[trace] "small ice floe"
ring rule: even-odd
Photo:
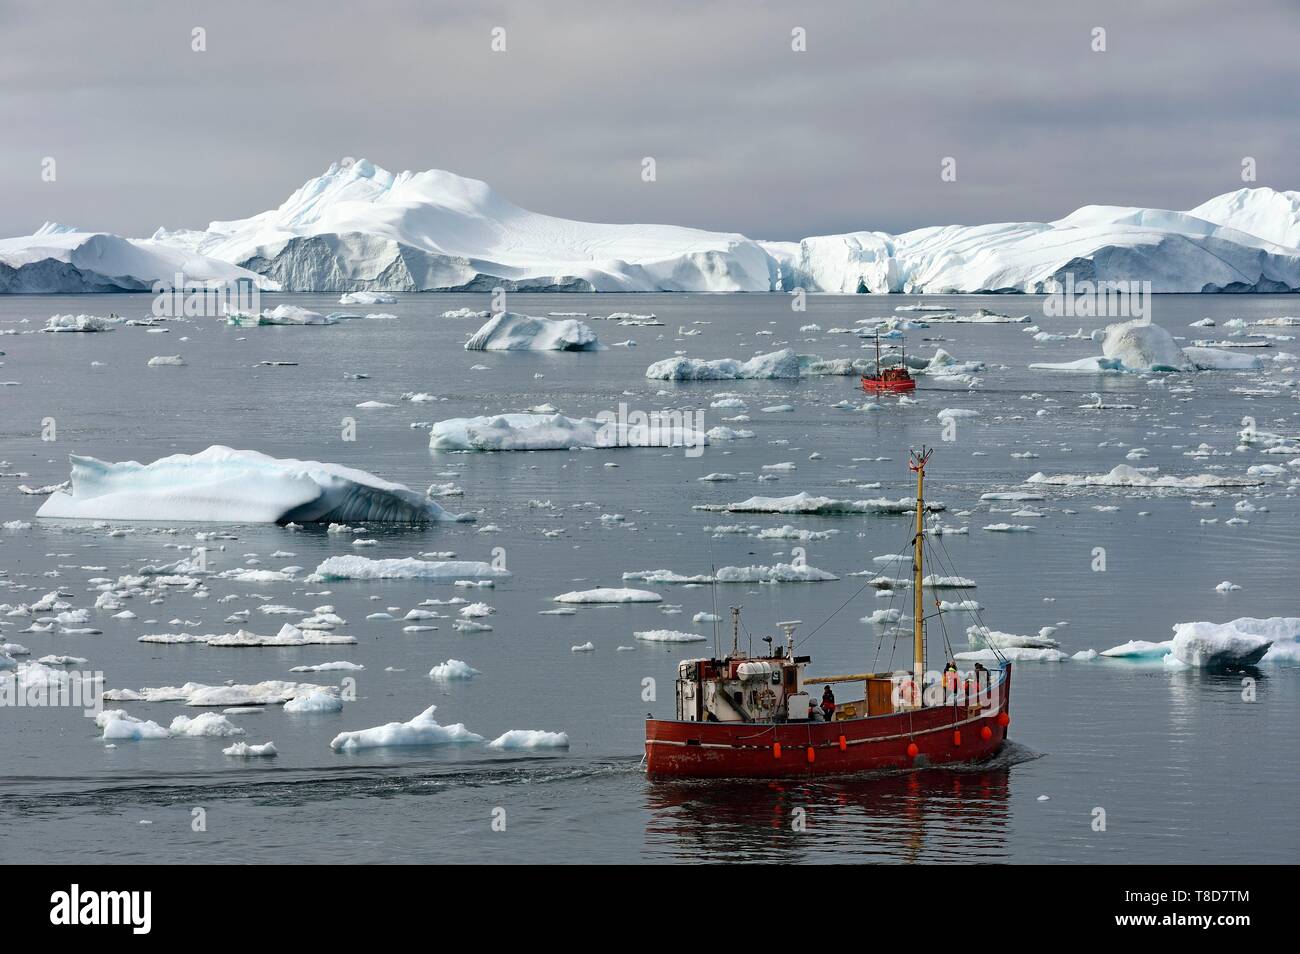
[[[1045,649],[1059,649],[1059,642],[1042,632],[1036,636],[1026,636],[990,630],[980,626],[970,626],[967,630],[968,641],[971,646],[982,648],[995,647],[999,649],[1016,648]],[[1048,633],[1052,632],[1052,627],[1043,627]]]
[[[133,461],[112,463],[72,454],[71,491],[52,493],[37,513],[39,517],[115,520],[180,521],[247,523],[359,521],[418,524],[432,521],[461,519],[403,485],[389,482],[363,471],[335,464],[274,458],[260,453],[214,445],[195,455],[177,454],[144,465]]]
[[[102,729],[102,740],[107,741],[136,741],[166,739],[171,737],[169,730],[153,721],[143,720],[130,716],[123,710],[106,710],[96,715],[96,725]]]
[[[936,588],[952,588],[963,589],[976,587],[976,582],[968,578],[957,576],[947,576],[932,574],[926,576],[922,581],[923,587]]]
[[[480,561],[427,561],[414,558],[390,559],[372,559],[352,555],[327,558],[318,565],[312,576],[312,580],[354,580],[421,579],[441,582],[484,581],[511,577],[510,571]]]
[[[662,601],[662,596],[652,591],[628,588],[610,588],[603,587],[589,590],[568,592],[553,598],[553,602],[572,604],[637,603],[658,602]]]
[[[292,673],[309,672],[352,671],[360,671],[365,669],[364,665],[339,660],[330,662],[292,667],[289,671]]]
[[[429,671],[428,676],[436,681],[453,681],[468,680],[480,674],[479,670],[473,668],[463,661],[455,659],[449,659],[444,662],[437,664]]]
[[[388,293],[363,290],[344,293],[339,300],[340,305],[363,305],[392,304],[397,302],[396,296]]]
[[[594,331],[584,322],[574,319],[552,319],[507,312],[503,312],[488,320],[464,345],[466,351],[590,351],[603,350]]]
[[[447,419],[432,424],[430,435],[430,449],[446,451],[523,451],[624,448],[629,447],[702,447],[710,443],[708,435],[686,426],[672,416],[648,415],[644,421],[603,420],[592,418],[572,418],[557,414],[508,413],[492,416]]]
[[[595,650],[595,645],[589,641],[583,644],[571,646],[571,652],[577,653],[580,652],[591,652]]]
[[[284,703],[283,710],[287,713],[329,713],[343,711],[343,701],[340,694],[336,690],[326,689],[321,689],[293,697]]]
[[[705,360],[678,356],[653,363],[646,369],[645,377],[650,379],[683,381],[688,380],[792,379],[801,377],[801,367],[799,355],[789,348],[768,354],[760,355],[743,362],[732,359]]]
[[[1001,523],[994,524],[986,525],[983,529],[990,532],[1029,532],[1036,529],[1030,525]]]
[[[57,314],[48,318],[42,331],[56,333],[88,333],[112,331],[120,324],[119,320],[84,314]]]
[[[155,356],[150,358],[147,363],[147,367],[173,367],[184,366],[186,363],[180,355],[172,355],[170,356]]]
[[[261,744],[255,744],[239,741],[222,750],[224,755],[232,757],[245,758],[268,757],[275,757],[279,754],[273,742],[269,741]]]
[[[1075,487],[1125,487],[1150,489],[1198,490],[1210,488],[1258,486],[1265,481],[1254,477],[1238,477],[1214,474],[1204,474],[1185,477],[1157,474],[1157,468],[1136,468],[1121,463],[1104,475],[1076,475],[1072,474],[1050,475],[1039,472],[1027,478],[1026,483],[1041,485]]]
[[[1240,585],[1225,580],[1217,585],[1215,588],[1216,592],[1222,593],[1226,593],[1242,589]]]
[[[709,505],[698,505],[692,509],[708,511],[723,511],[733,513],[771,513],[825,515],[862,513],[905,513],[915,510],[915,498],[903,498],[896,500],[877,498],[856,501],[817,496],[802,492],[788,497],[769,497],[755,496],[746,500],[719,506]],[[940,511],[945,509],[945,504],[927,500],[926,511]]]
[[[716,614],[705,612],[697,612],[692,618],[692,622],[697,624],[719,622],[722,618]]]
[[[706,641],[707,637],[702,634],[660,629],[654,630],[634,632],[634,638],[648,642],[682,643]]]
[[[230,722],[225,716],[214,712],[204,712],[192,718],[184,715],[177,716],[172,722],[169,729],[171,736],[181,738],[222,738],[245,735],[244,730]]]
[[[566,732],[553,732],[541,730],[509,730],[486,744],[490,748],[501,749],[567,748],[570,743]]]
[[[896,608],[889,608],[887,609],[878,609],[860,619],[860,622],[871,625],[882,626],[900,622],[903,618],[903,614],[901,610]]]
[[[470,731],[461,723],[445,726],[439,724],[433,716],[438,706],[432,705],[407,722],[390,722],[383,725],[365,729],[339,733],[329,744],[334,751],[353,752],[372,748],[474,743],[483,742],[483,737]]]
[[[338,696],[338,688],[313,684],[270,680],[252,684],[209,685],[190,681],[181,686],[148,687],[137,690],[107,690],[103,697],[108,701],[178,702],[192,707],[227,707],[247,705],[264,705],[285,704],[296,698],[315,693],[329,693]]]

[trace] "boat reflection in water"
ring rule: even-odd
[[[644,855],[648,860],[706,862],[946,862],[1009,862],[1009,767],[1036,755],[1011,742],[991,763],[876,775],[829,777],[810,780],[659,781],[646,787],[646,806],[650,819],[646,825]]]

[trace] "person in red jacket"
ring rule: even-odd
[[[827,721],[832,721],[836,706],[834,694],[830,685],[826,685],[824,689],[820,707],[824,714]]]

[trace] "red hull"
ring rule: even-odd
[[[810,777],[983,761],[995,755],[1007,740],[1011,665],[1007,664],[992,689],[992,698],[984,706],[943,705],[886,715],[824,723],[718,723],[651,719],[646,722],[646,763],[648,775],[655,778],[730,777]],[[916,755],[908,754],[911,745],[916,745]]]
[[[892,380],[886,380],[863,376],[862,381],[862,389],[869,393],[900,393],[915,390],[916,384],[914,379]]]

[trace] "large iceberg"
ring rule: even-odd
[[[62,293],[95,293],[150,290],[156,282],[172,286],[178,273],[187,282],[207,284],[233,284],[241,280],[273,290],[277,284],[235,264],[163,242],[129,239],[107,233],[87,232],[48,222],[31,235],[0,240],[0,293],[27,294]]]
[[[1300,193],[1249,188],[1217,197],[1187,212],[1132,207],[1086,206],[1056,221],[934,226],[897,234],[865,230],[785,242],[756,241],[740,234],[662,225],[588,223],[535,213],[514,205],[482,182],[439,170],[393,174],[365,160],[337,163],[302,185],[278,207],[244,219],[212,222],[203,230],[161,230],[143,241],[47,225],[34,235],[0,241],[0,292],[142,290],[181,271],[190,279],[227,281],[254,273],[287,291],[346,292],[537,290],[636,292],[761,292],[803,290],[836,293],[903,293],[1050,292],[1060,288],[1069,274],[1078,282],[1151,281],[1153,292],[1300,290]]]
[[[645,421],[572,418],[557,414],[508,413],[494,416],[449,419],[437,422],[431,428],[430,449],[449,451],[528,451],[620,447],[677,447],[700,448],[709,443],[708,435],[670,416],[647,416]]]
[[[509,351],[589,351],[602,349],[597,336],[587,324],[575,319],[552,319],[505,312],[496,315],[474,333],[464,346],[466,350]]]
[[[134,461],[111,463],[87,456],[71,455],[71,489],[53,492],[37,512],[39,517],[106,520],[252,523],[359,522],[392,522],[408,524],[461,519],[402,484],[385,481],[367,472],[335,464],[276,458],[257,452],[214,445],[195,455],[177,454],[144,465]]]

